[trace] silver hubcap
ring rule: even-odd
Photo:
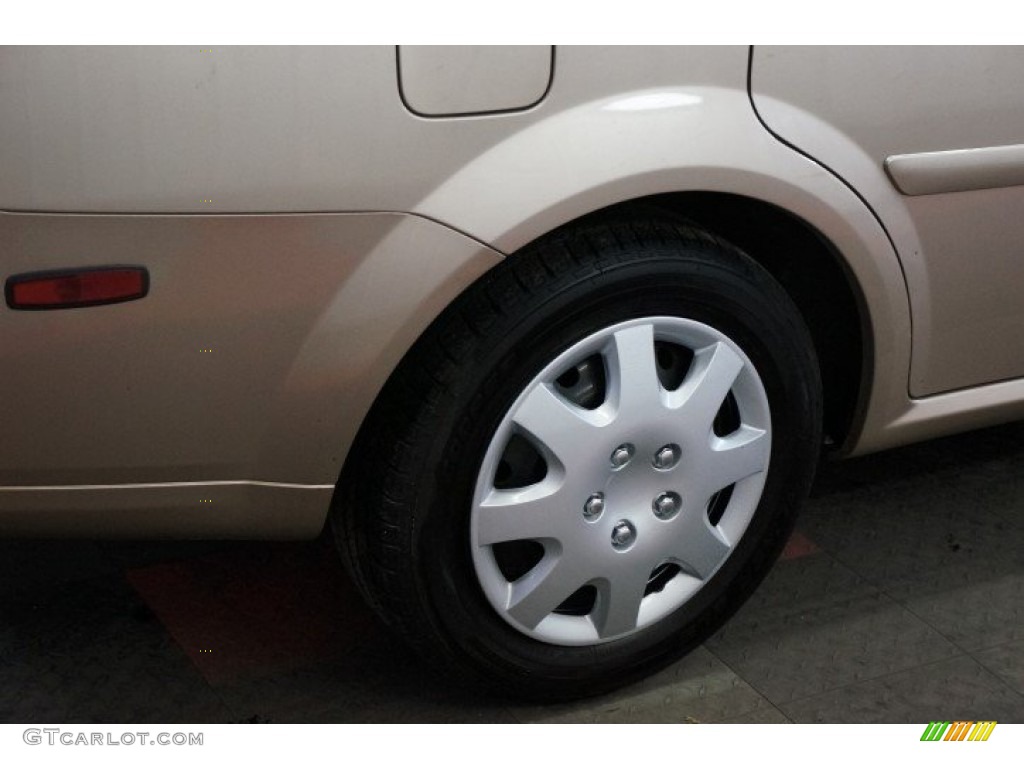
[[[505,415],[488,448],[477,479],[471,518],[471,539],[475,571],[487,598],[504,620],[524,634],[555,645],[587,645],[624,637],[665,617],[684,604],[719,570],[743,535],[760,500],[771,454],[771,425],[767,395],[751,362],[734,342],[708,325],[682,318],[655,317],[623,322],[594,334],[564,351],[532,380]],[[507,471],[517,455],[519,464],[543,468],[530,474]],[[529,542],[516,567],[510,566],[508,552]],[[597,378],[580,383],[576,372],[597,370]],[[669,351],[685,362],[667,366]]]

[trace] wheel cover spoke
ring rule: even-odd
[[[712,436],[708,450],[701,459],[698,477],[705,491],[705,501],[715,493],[756,473],[764,471],[767,467],[770,455],[770,439],[765,430],[744,425],[734,433],[725,437]]]
[[[592,439],[598,425],[590,412],[572,404],[556,393],[549,384],[539,383],[532,388],[524,401],[512,416],[512,421],[541,447],[545,449],[563,465],[570,464],[579,444],[586,444]]]
[[[651,413],[660,408],[660,396],[661,388],[657,375],[654,347],[654,324],[644,324],[618,331],[613,336],[607,357],[613,397],[617,402],[617,412],[627,418],[644,413]]]
[[[707,580],[722,563],[731,550],[729,542],[709,524],[702,508],[684,517],[676,529],[672,547],[669,553],[669,558],[678,564],[687,572],[703,581]]]
[[[723,342],[717,342],[695,352],[691,370],[681,387],[669,396],[669,407],[681,411],[694,428],[710,429],[715,417],[744,366],[744,362],[730,346]]]
[[[493,489],[484,501],[476,507],[478,527],[477,545],[487,545],[523,539],[558,539],[566,515],[560,515],[560,506],[564,501],[560,481],[547,478],[542,482],[524,489]]]
[[[568,558],[555,555],[545,555],[541,562],[528,573],[512,584],[509,597],[508,608],[509,615],[531,629],[535,627],[577,589],[582,586],[583,580],[579,578],[573,579],[575,573]]]
[[[612,637],[630,632],[636,628],[641,604],[650,570],[638,569],[620,574],[616,577],[602,582],[598,587],[598,603],[595,609],[594,622],[600,637]]]

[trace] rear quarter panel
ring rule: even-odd
[[[872,384],[865,432],[882,429],[905,402],[911,328],[899,263],[882,228],[851,190],[821,167],[775,140],[756,119],[746,89],[747,48],[569,48],[556,51],[554,80],[540,104],[520,112],[455,118],[425,118],[409,112],[400,98],[394,48],[310,48],[4,49],[0,54],[0,182],[0,264],[6,273],[117,262],[146,265],[152,276],[150,297],[123,305],[43,313],[1,312],[0,360],[13,374],[0,383],[9,439],[0,445],[0,484],[0,521],[30,531],[36,518],[25,513],[62,494],[45,530],[57,532],[76,509],[87,511],[99,532],[140,531],[265,535],[317,529],[355,433],[386,378],[422,331],[450,301],[505,255],[564,223],[613,203],[669,191],[718,191],[755,197],[800,215],[838,247],[860,287],[875,340]],[[281,494],[233,493],[218,507],[194,509],[218,483],[289,483],[314,495],[293,518]],[[127,514],[140,497],[118,492],[133,484],[151,485],[153,523]],[[183,483],[200,483],[188,509],[177,495]]]

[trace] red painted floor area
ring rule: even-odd
[[[792,535],[786,545],[779,559],[784,561],[791,560],[815,554],[821,551],[819,547],[812,541],[797,530]]]
[[[304,548],[293,545],[269,545],[230,551],[179,562],[163,563],[128,571],[126,577],[208,681],[214,685],[252,674],[261,675],[325,660],[346,651],[375,620],[355,590],[333,552],[317,543]]]

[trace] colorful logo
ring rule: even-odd
[[[942,722],[930,722],[921,737],[920,741],[987,741],[992,732],[997,724],[997,721],[959,721],[951,722],[946,721]]]

